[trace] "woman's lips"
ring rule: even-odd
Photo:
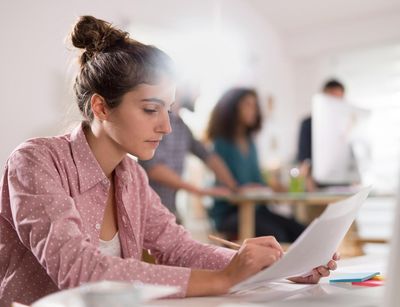
[[[150,145],[155,148],[157,148],[159,146],[160,140],[148,140],[150,141],[145,141]]]

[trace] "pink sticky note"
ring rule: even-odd
[[[384,285],[384,281],[382,280],[371,280],[373,279],[361,282],[352,282],[352,285],[360,286],[371,287],[382,286]]]

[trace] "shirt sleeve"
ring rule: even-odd
[[[195,269],[201,269],[218,270],[222,269],[228,264],[236,251],[212,245],[203,244],[192,239],[187,231],[181,226],[176,224],[174,215],[167,210],[161,203],[159,198],[152,189],[149,196],[152,201],[146,218],[144,240],[144,248],[150,250],[151,254],[155,256],[158,262],[164,264],[182,267],[189,267]]]
[[[190,275],[190,269],[181,267],[148,264],[132,258],[126,259],[101,254],[95,245],[90,242],[90,237],[82,233],[82,221],[73,199],[68,194],[64,188],[59,174],[49,151],[45,148],[30,147],[17,150],[9,159],[5,178],[7,182],[12,223],[23,245],[34,254],[37,260],[58,287],[62,289],[78,286],[82,283],[94,281],[107,280],[124,281],[128,282],[139,281],[147,283],[179,286],[181,290],[176,296],[184,296]],[[177,226],[163,225],[168,234],[157,234],[155,230],[163,227],[156,221],[155,226],[149,226],[151,238],[166,243],[166,239]],[[170,241],[170,248],[165,247],[160,251],[168,251],[172,253],[174,241]],[[180,229],[176,238],[182,238],[182,230]],[[177,244],[178,250],[182,250],[182,242]],[[153,215],[161,214],[159,207]],[[185,254],[190,258],[190,253]],[[175,264],[177,256],[174,256]]]
[[[190,139],[190,144],[189,149],[190,147],[190,152],[196,156],[203,161],[206,161],[211,154],[211,151],[207,150],[207,148],[199,141],[195,138],[187,125],[185,123],[185,129],[187,130],[187,134]]]

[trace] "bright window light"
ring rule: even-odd
[[[190,125],[195,134],[199,134],[203,131],[209,116],[210,111],[223,91],[228,87],[243,82],[243,77],[247,68],[244,60],[248,58],[243,39],[238,35],[234,33],[216,28],[203,28],[201,29],[191,28],[179,30],[170,30],[155,28],[148,28],[135,26],[132,32],[135,33],[135,38],[146,43],[155,45],[170,55],[175,62],[177,68],[178,78],[183,82],[192,84],[199,88],[200,95],[196,103],[195,114],[188,114],[186,111],[183,115],[184,120],[190,117]]]

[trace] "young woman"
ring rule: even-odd
[[[8,159],[1,183],[0,220],[0,306],[9,306],[13,300],[28,304],[45,295],[63,289],[77,286],[86,282],[103,280],[134,281],[180,286],[178,297],[225,294],[230,287],[278,260],[283,253],[280,246],[272,236],[247,240],[237,252],[195,242],[181,226],[176,225],[174,216],[161,204],[159,198],[149,186],[145,171],[126,154],[130,154],[144,160],[151,158],[163,136],[171,131],[168,112],[174,100],[174,84],[170,58],[157,48],[139,43],[106,22],[89,16],[83,16],[77,22],[71,35],[73,45],[83,50],[80,60],[80,70],[76,78],[74,88],[78,105],[85,119],[72,133],[62,136],[32,139],[19,146]],[[327,266],[316,268],[312,277],[296,279],[300,282],[317,282],[321,276],[326,276],[336,265],[333,259]],[[143,248],[156,257],[158,264],[149,264],[141,261]]]
[[[259,166],[257,153],[253,138],[255,133],[259,131],[262,121],[257,95],[254,90],[246,88],[233,88],[222,95],[215,107],[211,116],[207,132],[207,138],[213,142],[215,152],[222,158],[230,170],[238,184],[245,188],[254,187],[265,186]],[[291,218],[287,218],[273,213],[264,205],[259,205],[256,210],[256,236],[273,235],[280,242],[293,242],[301,233],[305,227]],[[220,231],[232,236],[237,235],[238,225],[238,212],[237,207],[233,206],[222,200],[216,199],[210,213],[215,222],[216,228]]]

